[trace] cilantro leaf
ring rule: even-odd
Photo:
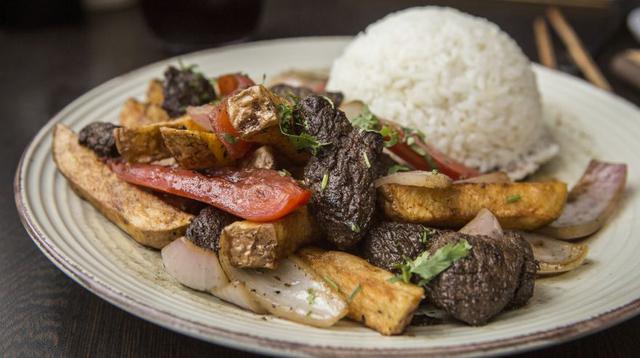
[[[296,149],[300,150],[307,149],[314,155],[316,155],[319,149],[324,146],[330,143],[321,143],[313,136],[302,130],[297,134],[296,127],[303,127],[296,120],[292,106],[285,104],[279,104],[277,108],[279,120],[279,124],[281,133],[287,136]]]
[[[376,117],[366,106],[362,113],[350,120],[352,125],[364,131],[374,132],[380,134],[384,139],[384,143],[385,147],[391,147],[398,143],[399,139],[399,133],[392,127],[388,125],[382,125],[378,117]]]
[[[395,164],[388,168],[388,175],[397,173],[398,172],[410,171],[411,169],[405,165]]]
[[[405,259],[405,263],[399,264],[398,269],[402,272],[396,276],[405,283],[409,283],[413,273],[420,278],[419,285],[425,285],[439,274],[447,269],[457,261],[467,256],[472,246],[464,239],[454,243],[448,244],[440,248],[432,255],[427,250],[419,255],[415,260]]]

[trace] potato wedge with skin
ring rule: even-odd
[[[151,104],[161,107],[164,101],[163,84],[161,80],[157,79],[154,79],[149,82],[149,85],[147,91],[147,101]]]
[[[156,123],[168,121],[171,119],[167,113],[162,109],[160,105],[140,102],[133,98],[129,98],[125,103],[120,114],[120,125],[129,128],[134,128]]]
[[[224,145],[218,138],[216,134],[209,132],[162,127],[160,130],[164,145],[167,149],[172,157],[176,159],[177,163],[182,167],[188,169],[202,169],[228,166],[234,163],[229,156]]]
[[[105,216],[142,245],[160,249],[178,237],[183,235],[193,216],[177,209],[150,193],[142,190],[117,178],[115,174],[89,149],[82,146],[78,143],[77,135],[64,125],[59,124],[54,128],[53,149],[53,157],[58,169],[67,179],[73,190],[81,197],[89,202]]]
[[[184,117],[171,121],[160,122],[133,128],[121,127],[114,130],[114,135],[118,152],[127,162],[146,163],[170,157],[171,153],[165,145],[160,129],[165,127],[172,128],[186,128],[194,125],[189,117]]]
[[[278,106],[288,102],[284,99],[274,94],[262,85],[256,85],[243,90],[236,94],[228,98],[227,109],[232,126],[238,131],[241,139],[248,141],[271,146],[295,163],[299,164],[306,162],[309,156],[306,152],[297,149],[285,135],[280,132],[280,121],[278,111]]]
[[[220,238],[220,249],[229,259],[232,266],[244,268],[262,268],[273,269],[277,268],[279,261],[287,257],[301,247],[315,240],[318,236],[314,221],[305,206],[277,221],[268,223],[260,223],[248,221],[237,221],[224,228]]]
[[[402,282],[388,282],[394,274],[369,264],[366,260],[342,251],[326,251],[316,248],[304,248],[296,254],[310,265],[316,272],[343,295],[349,304],[348,317],[365,325],[385,335],[401,334],[411,321],[413,315],[424,295],[424,289],[415,285]]]
[[[498,183],[477,183],[455,184],[446,189],[432,189],[391,184],[382,186],[378,189],[379,201],[383,207],[386,216],[397,221],[405,221],[446,228],[460,228],[476,216],[481,209],[486,208],[496,216],[504,229],[534,230],[547,224],[559,217],[567,199],[567,184],[557,181],[546,181],[544,182]]]

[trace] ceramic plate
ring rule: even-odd
[[[140,317],[170,329],[205,340],[245,350],[290,355],[423,355],[427,354],[468,355],[511,352],[535,348],[568,340],[610,326],[634,315],[640,310],[640,221],[637,217],[640,203],[636,185],[640,172],[640,113],[636,107],[613,95],[601,91],[578,79],[540,67],[535,68],[545,107],[545,119],[562,148],[560,156],[544,168],[540,175],[552,175],[572,183],[577,179],[591,158],[627,163],[629,167],[628,188],[622,205],[605,229],[587,241],[591,249],[587,264],[569,274],[537,280],[535,295],[525,308],[504,313],[484,327],[470,327],[459,324],[412,327],[403,336],[386,337],[352,322],[344,321],[329,329],[318,329],[267,316],[252,314],[210,296],[184,288],[164,272],[159,253],[139,246],[88,204],[78,198],[55,168],[50,151],[54,124],[63,123],[76,130],[93,121],[116,121],[122,104],[129,97],[143,98],[147,83],[152,77],[160,77],[167,64],[176,63],[176,58],[148,66],[111,80],[80,97],[57,114],[37,135],[25,152],[17,172],[15,183],[16,202],[24,224],[36,244],[52,262],[69,276],[100,297]],[[258,79],[292,68],[307,69],[327,68],[350,39],[342,37],[289,39],[252,43],[183,55],[182,62],[198,64],[203,72],[209,74],[243,71]]]

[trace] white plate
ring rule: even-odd
[[[345,321],[330,329],[318,329],[274,318],[252,314],[220,301],[214,297],[184,288],[164,272],[158,252],[142,248],[73,193],[63,178],[56,170],[50,154],[52,126],[57,122],[65,123],[76,130],[93,121],[116,121],[122,104],[131,95],[142,99],[148,80],[160,76],[168,63],[176,63],[174,59],[157,63],[116,78],[88,92],[63,109],[38,134],[25,152],[16,175],[15,188],[16,201],[24,224],[34,241],[50,260],[69,276],[102,298],[138,316],[184,334],[240,349],[279,354],[366,355],[376,354],[415,355],[433,354],[466,355],[512,352],[557,343],[608,327],[640,311],[640,221],[636,216],[640,205],[636,185],[640,171],[640,112],[631,104],[569,76],[543,68],[535,67],[545,106],[546,116],[554,134],[562,145],[561,156],[545,168],[545,173],[573,182],[579,177],[590,157],[627,163],[629,167],[629,185],[622,207],[603,231],[587,241],[591,249],[588,264],[573,272],[552,278],[538,280],[534,297],[525,308],[505,313],[483,328],[452,324],[410,328],[404,336],[385,337],[354,323]],[[347,43],[348,37],[289,39],[252,43],[181,56],[185,63],[197,63],[205,74],[244,71],[257,79],[291,68],[327,68]]]

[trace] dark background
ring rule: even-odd
[[[175,18],[180,13],[191,18],[190,23],[180,27],[163,26],[166,22],[158,7],[146,8],[156,31],[150,30],[139,5],[96,12],[85,12],[78,2],[65,0],[0,1],[0,117],[4,124],[0,132],[0,161],[6,164],[0,176],[0,356],[212,356],[251,355],[182,336],[141,320],[103,301],[68,278],[41,254],[21,226],[13,200],[12,180],[20,155],[38,129],[67,104],[88,90],[113,77],[146,64],[186,51],[218,45],[220,41],[254,40],[313,35],[354,35],[369,23],[394,10],[425,3],[449,5],[492,20],[513,36],[531,60],[537,60],[531,25],[533,18],[544,13],[544,6],[502,1],[407,1],[401,0],[317,1],[288,0],[254,1],[262,6],[240,11],[246,21],[228,21],[238,18],[237,10],[217,8],[198,12],[206,17],[175,8],[166,10]],[[568,7],[563,9],[617,93],[636,104],[640,104],[640,92],[619,79],[608,70],[611,58],[624,49],[639,47],[624,25],[626,12],[638,2],[614,2],[613,6],[598,9]],[[640,349],[640,316],[602,332],[562,345],[523,355],[576,356],[636,356]],[[579,75],[555,37],[561,69]]]

